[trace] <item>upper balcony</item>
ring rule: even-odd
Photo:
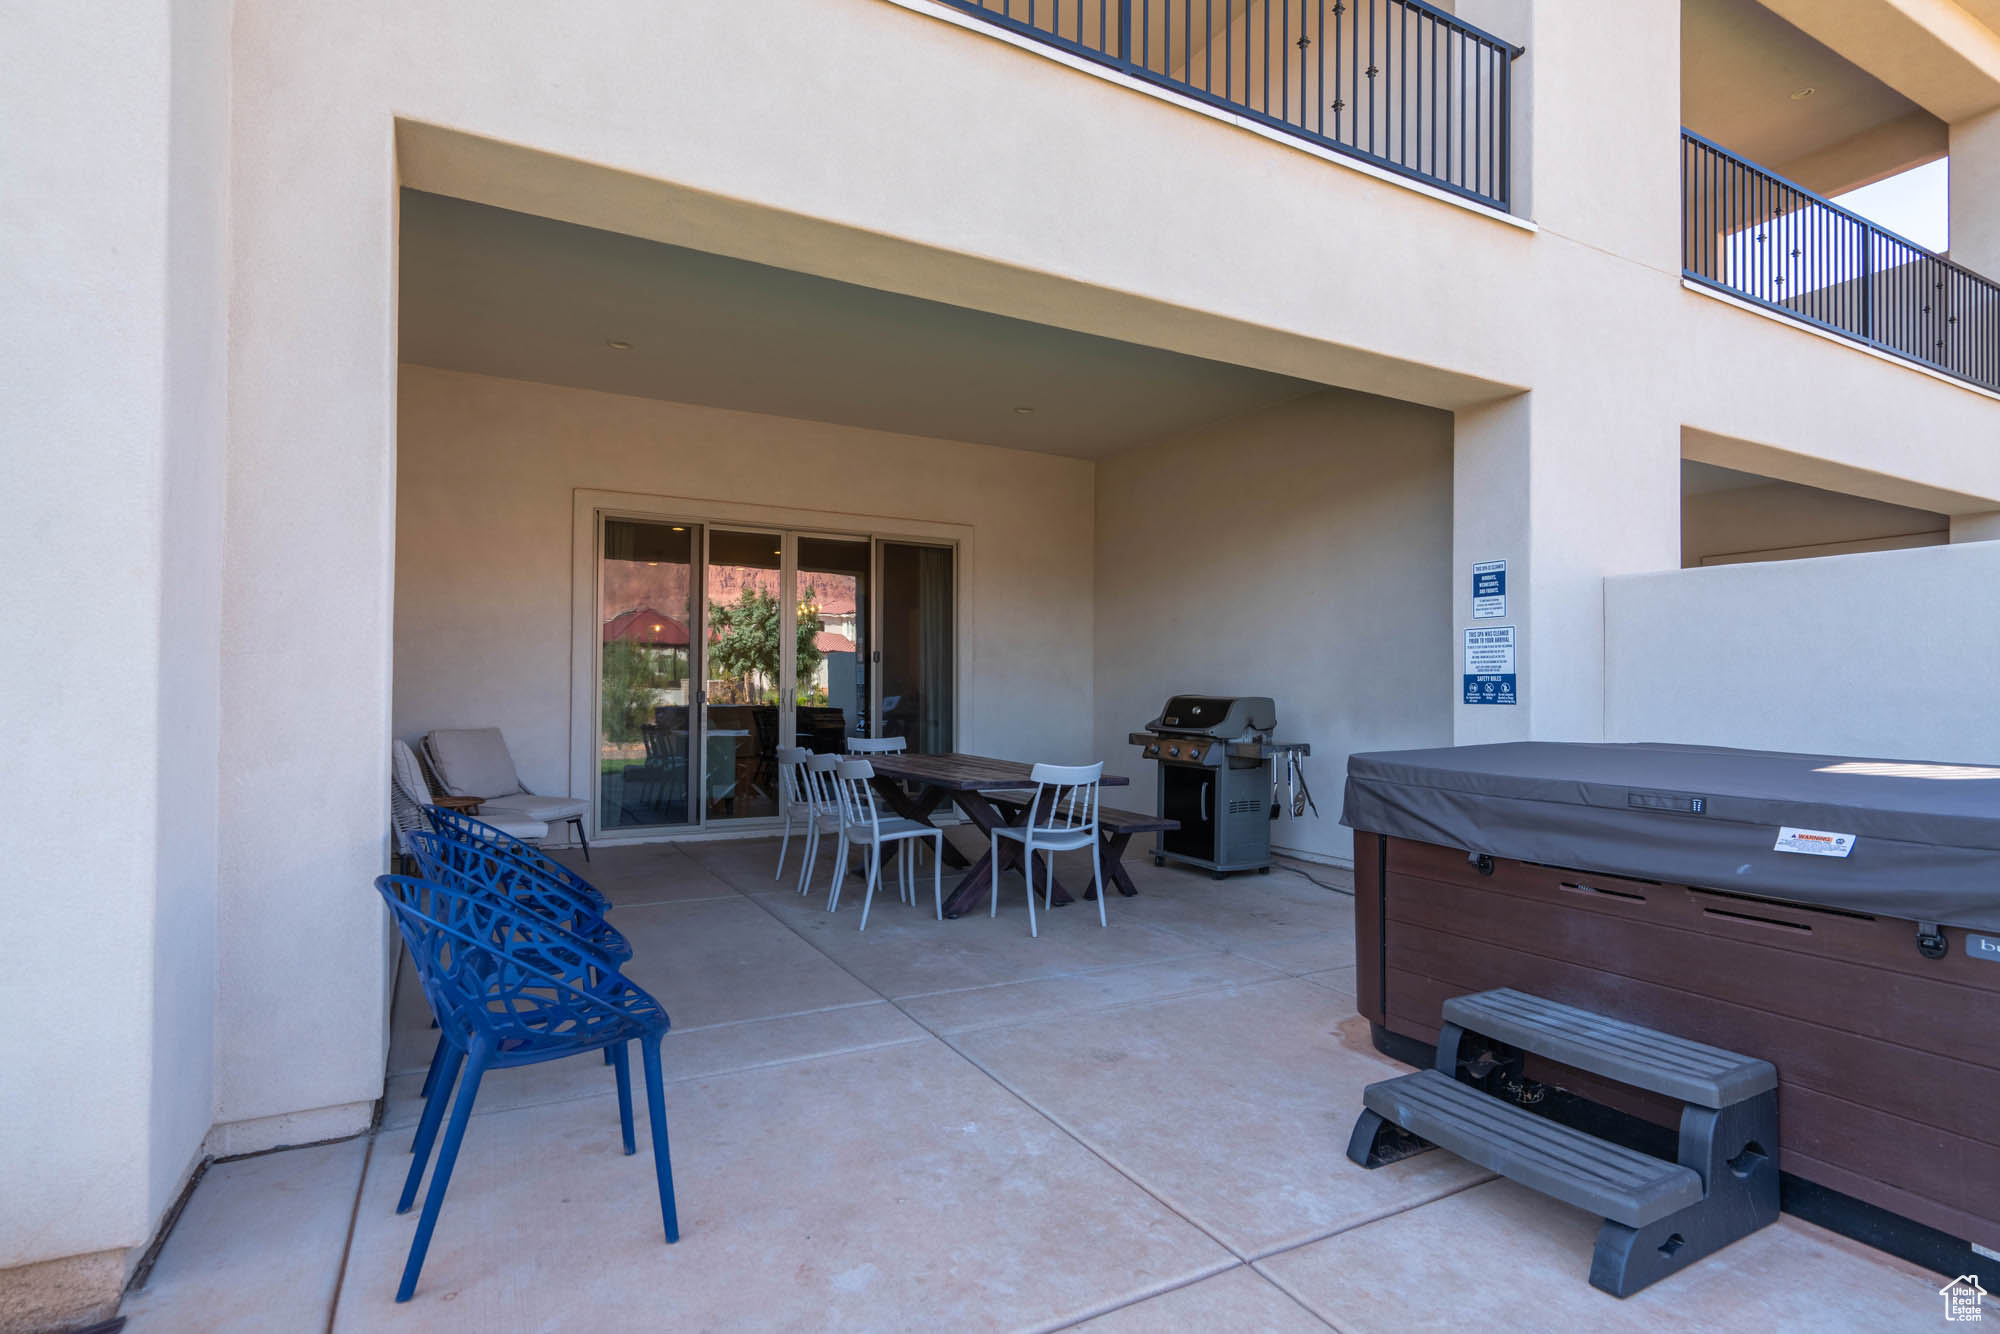
[[[1956,28],[1897,22],[1887,3],[1840,21],[1835,6],[1782,0],[1681,0],[1682,245],[1684,279],[1973,386],[2000,390],[2000,287],[1974,269],[1994,270],[1996,252],[1958,180],[1979,178],[1977,152],[1955,138],[1954,127],[2000,99],[2000,66],[1984,67],[1996,39],[1983,15],[1959,14]]]
[[[1683,131],[1683,271],[1686,278],[1983,388],[2000,391],[2000,284],[1908,240],[1692,132]]]
[[[1522,49],[1419,0],[1058,0],[941,0],[992,24],[1255,123],[1505,212],[1510,204],[1511,64]]]

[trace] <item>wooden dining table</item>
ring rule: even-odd
[[[990,831],[1014,823],[986,794],[1035,788],[1031,764],[968,754],[920,754],[903,752],[866,755],[874,770],[876,789],[896,814],[932,826],[935,811],[949,798],[980,831],[987,850],[972,863],[946,839],[943,844],[946,865],[970,868],[944,903],[945,916],[952,919],[980,905],[993,885],[994,873]],[[1003,842],[1001,871],[1018,864],[1022,847],[1016,841]],[[1057,879],[1051,887],[1053,904],[1060,905],[1074,900]],[[1100,781],[1106,786],[1128,785],[1130,779],[1106,773]],[[902,844],[896,843],[885,849],[885,861]]]

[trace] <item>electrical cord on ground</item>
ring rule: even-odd
[[[1304,868],[1312,864],[1286,857],[1281,857],[1276,860],[1284,869],[1299,875],[1317,886],[1352,898],[1354,892],[1352,887],[1334,884],[1320,879]]]

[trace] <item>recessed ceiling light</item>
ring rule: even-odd
[[[619,339],[611,339],[606,341],[606,346],[611,349],[622,351],[628,351],[632,349],[633,345],[631,342]]]
[[[1016,406],[1013,410],[1016,414],[1023,415],[1030,415],[1036,410],[1030,406]]]
[[[673,526],[671,531],[678,532],[682,532],[686,530],[683,526]]]
[[[1815,93],[1816,89],[1811,86],[1806,86],[1793,91],[1790,95],[1791,100],[1800,101],[1810,97]]]

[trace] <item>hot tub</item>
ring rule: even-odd
[[[1664,745],[1511,744],[1354,755],[1342,819],[1356,831],[1357,998],[1382,1051],[1426,1064],[1446,997],[1509,986],[1774,1062],[1779,1073],[1781,1159],[1787,1208],[1931,1265],[1992,1273],[2000,1246],[2000,769]],[[1680,1107],[1561,1067],[1529,1065],[1531,1077],[1645,1122],[1675,1125]]]

